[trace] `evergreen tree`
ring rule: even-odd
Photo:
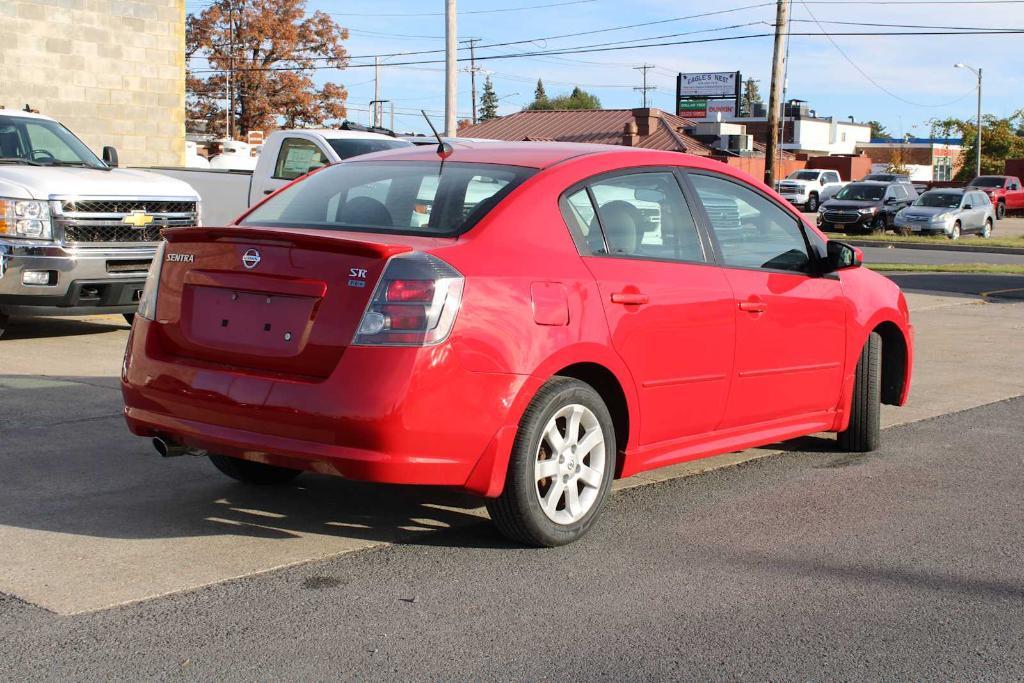
[[[883,124],[875,120],[870,120],[866,122],[870,127],[871,131],[870,135],[872,139],[880,139],[889,140],[893,138],[888,132]]]
[[[596,96],[585,91],[576,86],[569,94],[564,94],[550,99],[546,97],[542,100],[536,100],[527,107],[531,110],[567,110],[590,109],[601,109],[601,102]]]
[[[756,81],[752,78],[747,78],[743,84],[743,89],[739,107],[741,116],[752,116],[753,104],[758,104],[763,102],[759,91],[759,87]]]
[[[479,121],[487,121],[497,118],[498,100],[493,85],[492,78],[488,75],[485,80],[481,98],[481,105],[479,117]]]
[[[536,85],[534,101],[538,103],[547,101],[547,97],[545,89],[541,79],[539,77]]]

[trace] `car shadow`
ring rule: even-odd
[[[12,317],[6,326],[6,330],[0,340],[0,346],[6,341],[24,339],[39,339],[91,335],[131,329],[123,318],[110,316],[96,316],[92,317],[60,318],[56,317]]]
[[[283,540],[311,534],[362,541],[479,547],[509,547],[489,523],[480,499],[455,490],[434,487],[369,484],[306,472],[289,485],[273,487],[247,485],[228,479],[203,457],[160,458],[148,440],[129,434],[122,417],[120,393],[91,383],[97,378],[53,378],[38,376],[0,375],[0,467],[6,473],[0,480],[0,525],[110,539],[170,539],[223,534]]]

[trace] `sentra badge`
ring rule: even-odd
[[[167,253],[166,256],[166,262],[173,262],[194,263],[194,254],[178,253]]]

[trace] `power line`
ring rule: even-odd
[[[967,94],[946,102],[934,104],[930,104],[922,103],[907,99],[882,85],[873,78],[850,57],[828,33],[824,33],[825,36],[833,46],[852,67],[874,86],[883,92],[897,100],[910,105],[925,108],[942,108],[961,101],[974,92],[973,88]],[[824,31],[824,28],[807,5],[807,2],[801,0],[801,4],[811,17],[814,22]]]
[[[775,33],[755,33],[742,35],[630,45],[617,45],[601,47],[582,46],[530,53],[518,53],[491,55],[477,55],[476,61],[520,58],[522,57],[609,52],[657,47],[739,41],[772,37]],[[980,31],[896,31],[880,32],[864,31],[842,32],[794,32],[789,35],[804,37],[828,37],[833,36],[856,37],[919,37],[942,36],[997,35],[1017,35],[1024,34],[1024,29],[999,29]],[[265,71],[313,71],[340,68],[333,66],[312,66],[307,68],[281,67],[241,67],[234,70]],[[443,59],[391,63],[389,66],[414,66],[444,63]],[[373,63],[349,64],[344,69],[373,67]],[[220,73],[222,69],[193,70],[192,73]],[[468,62],[469,58],[460,58],[456,61]]]
[[[526,6],[498,8],[483,10],[470,10],[458,12],[459,15],[468,15],[501,13],[531,10],[592,3],[598,0],[571,0],[560,2]],[[396,13],[368,13],[346,12],[329,13],[333,16],[388,17],[411,17],[444,16],[445,12],[428,12],[412,13],[408,12]]]

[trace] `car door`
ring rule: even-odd
[[[311,140],[300,137],[286,137],[282,141],[273,169],[271,176],[264,181],[262,195],[268,195],[311,170],[328,164],[330,160],[327,154],[321,147]]]
[[[687,172],[687,183],[703,208],[702,217],[714,241],[717,257],[733,291],[736,326],[736,347],[731,388],[721,428],[725,429],[835,410],[839,402],[844,369],[848,304],[837,276],[816,276],[812,263],[825,247],[792,213],[743,182],[710,172]],[[721,209],[726,203],[734,207],[730,216]]]
[[[1007,193],[1006,205],[1008,209],[1015,210],[1019,210],[1024,209],[1024,192],[1021,192],[1020,180],[1016,178],[1010,178],[1006,183],[1008,192]]]
[[[639,446],[712,431],[724,413],[733,361],[735,330],[732,292],[722,271],[711,262],[709,246],[699,231],[672,169],[653,169],[604,175],[568,191],[562,201],[562,211],[576,238],[583,259],[596,280],[610,330],[612,345],[632,374],[639,401]]]

